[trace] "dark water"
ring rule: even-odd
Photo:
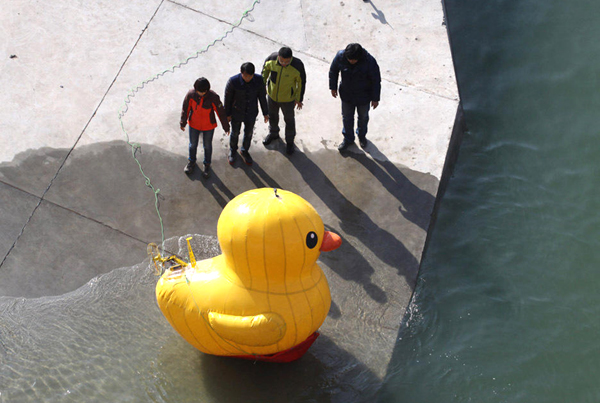
[[[600,402],[600,200],[599,193],[600,175],[600,2],[576,0],[467,1],[446,0],[447,20],[467,128],[456,167],[440,209],[438,219],[423,261],[417,288],[399,339],[380,400],[384,402]]]

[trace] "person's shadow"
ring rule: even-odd
[[[228,202],[234,198],[235,196],[231,190],[225,185],[217,174],[213,170],[208,178],[202,177],[202,172],[197,165],[191,174],[188,174],[188,179],[192,181],[199,181],[209,192],[222,208],[224,208]]]
[[[365,213],[344,196],[311,158],[303,152],[296,152],[290,161],[301,175],[305,182],[339,220],[341,229],[346,234],[357,239],[382,261],[391,267],[397,268],[399,274],[406,277],[407,283],[413,289],[419,263],[410,251],[391,233],[381,228]],[[354,248],[350,242],[344,242],[340,248],[340,253],[335,254],[336,258],[324,254],[319,258],[343,278],[361,283],[368,294],[376,301],[381,303],[387,301],[386,293],[371,282],[370,277],[374,271],[361,252]],[[343,260],[341,264],[334,259]]]
[[[404,217],[427,232],[430,221],[430,215],[436,198],[431,194],[419,188],[399,169],[381,153],[373,143],[369,142],[366,151],[373,156],[373,159],[361,152],[356,153],[352,152],[347,152],[342,155],[345,157],[349,157],[357,161],[361,164],[381,183],[384,188],[403,205],[398,209]]]
[[[281,188],[279,184],[268,174],[266,173],[258,163],[254,162],[251,166],[245,166],[243,169],[246,174],[256,187],[257,188],[269,187],[274,188]]]
[[[381,10],[376,7],[374,3],[370,0],[366,1],[364,1],[370,3],[373,8],[374,8],[375,12],[370,14],[375,18],[375,19],[380,21],[382,24],[390,26],[393,30],[393,27],[388,23],[384,14]]]

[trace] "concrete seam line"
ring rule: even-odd
[[[173,0],[166,0],[171,3],[176,5],[194,12],[205,16],[220,22],[223,23],[230,25],[235,25],[230,23],[229,22],[218,18],[201,11],[193,8],[189,6],[179,3]]]
[[[22,192],[28,195],[35,197],[36,199],[40,199],[41,197],[34,194],[30,192],[20,188],[12,184],[6,182],[2,180],[0,180],[0,184],[1,184],[5,185],[14,189]]]
[[[382,80],[405,88],[410,88],[423,93],[445,99],[456,101],[456,97],[448,96],[440,94],[415,86],[413,86],[382,77]],[[215,20],[230,25],[235,25],[229,22],[205,13],[201,11],[173,0],[167,0],[168,2]],[[238,29],[254,35],[261,38],[282,46],[287,45],[277,41],[266,36],[240,26],[239,25]],[[323,62],[330,63],[329,60],[298,49],[294,49],[295,52]],[[302,12],[304,12],[302,2],[300,2]]]
[[[120,74],[131,55],[137,46],[142,37],[155,17],[165,0],[162,0],[144,28],[124,61],[118,71],[115,77],[102,97],[96,108],[73,145],[67,154],[43,193],[40,199],[21,229],[15,240],[0,263],[0,270],[4,263],[16,245],[33,216],[41,204],[46,194],[49,190],[76,146],[85,132],[100,107],[103,103],[107,95],[113,86]]]
[[[163,219],[160,213],[160,204],[158,196],[160,189],[156,189],[152,183],[151,179],[145,174],[141,162],[137,159],[136,154],[137,150],[141,149],[141,145],[130,141],[130,137],[124,125],[123,118],[129,110],[129,105],[138,92],[142,91],[145,87],[153,82],[162,78],[165,74],[170,73],[174,74],[176,69],[180,69],[187,65],[192,60],[197,58],[201,55],[206,53],[219,42],[224,42],[229,35],[243,23],[261,0],[254,0],[251,7],[245,10],[236,24],[229,24],[230,28],[221,36],[215,39],[202,49],[170,68],[164,70],[143,81],[135,87],[131,88],[124,100],[122,108],[119,110],[118,117],[124,135],[125,135],[127,144],[131,147],[132,157],[136,162],[141,173],[145,180],[146,186],[150,188],[154,193],[155,207],[160,225],[162,245],[163,251],[165,239]]]

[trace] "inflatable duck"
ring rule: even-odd
[[[334,250],[341,245],[341,237],[325,230],[321,218],[312,206],[302,198],[290,192],[277,189],[263,188],[248,191],[237,196],[227,204],[219,218],[217,232],[222,254],[211,259],[195,262],[190,248],[190,264],[166,270],[157,284],[156,293],[159,306],[165,317],[184,339],[203,352],[216,355],[285,362],[299,358],[318,336],[317,330],[324,321],[330,308],[331,298],[328,283],[323,272],[316,262],[321,252]]]

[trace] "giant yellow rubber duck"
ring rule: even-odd
[[[203,352],[208,354],[285,362],[299,358],[318,336],[317,330],[324,321],[330,308],[331,298],[327,279],[316,262],[321,252],[335,249],[341,245],[341,237],[326,230],[319,215],[307,201],[291,192],[278,189],[263,188],[248,191],[237,196],[227,204],[219,218],[217,232],[222,254],[211,259],[196,262],[190,249],[190,264],[166,270],[157,284],[156,293],[159,306],[165,317],[184,339]]]

